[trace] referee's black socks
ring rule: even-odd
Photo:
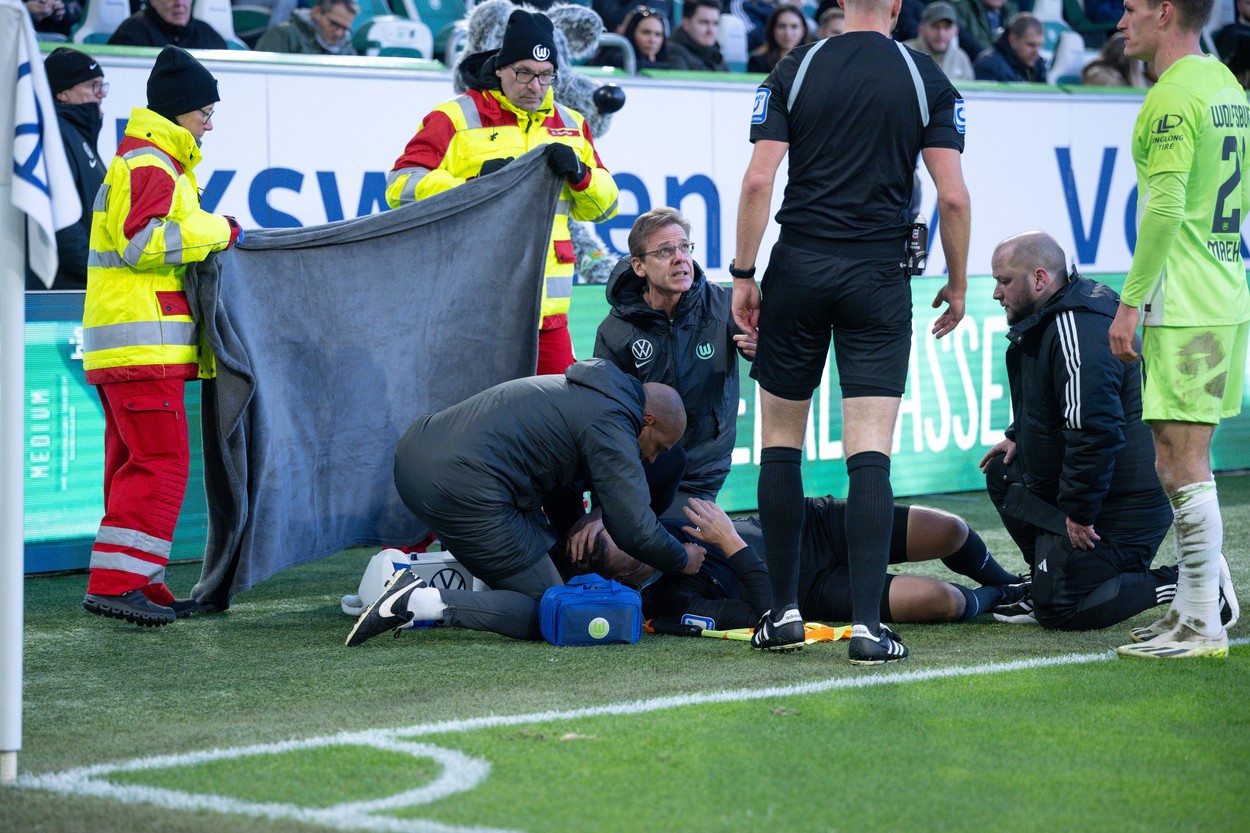
[[[855,454],[845,460],[849,478],[846,508],[846,535],[848,548],[853,622],[866,625],[875,635],[879,632],[881,601],[884,589],[893,525],[893,496],[890,481],[890,458],[881,452],[869,451]]]
[[[801,464],[801,450],[787,447],[768,447],[761,450],[757,497],[767,566],[773,591],[772,609],[774,613],[790,606],[797,606],[797,590],[800,548],[805,510]]]

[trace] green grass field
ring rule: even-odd
[[[24,748],[19,757],[20,787],[0,789],[0,831],[82,833],[365,830],[451,833],[458,830],[675,832],[698,831],[1244,831],[1250,828],[1250,630],[1239,624],[1228,661],[1167,662],[1115,660],[1108,651],[1125,640],[1128,624],[1107,631],[1061,634],[980,619],[970,624],[902,627],[912,657],[886,669],[858,669],[845,662],[845,643],[810,646],[798,655],[761,655],[736,642],[649,636],[637,645],[565,650],[448,628],[379,638],[354,651],[341,646],[352,621],[338,610],[339,595],[354,592],[370,551],[358,550],[287,572],[236,599],[230,611],[152,631],[89,616],[78,607],[86,580],[82,574],[36,577],[26,580]],[[1250,474],[1220,478],[1227,555],[1245,602],[1250,597]],[[1010,570],[1023,566],[983,495],[967,494],[913,499],[966,516]],[[170,584],[184,593],[199,575],[198,563],[171,568]],[[1159,561],[1173,558],[1166,542]]]

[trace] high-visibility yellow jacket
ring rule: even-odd
[[[239,229],[226,217],[201,210],[193,169],[203,157],[191,132],[150,110],[135,107],[93,206],[88,262],[88,280],[83,323],[84,366],[89,384],[162,378],[191,379],[215,375],[214,361],[191,317],[183,281],[187,263],[203,261],[209,253],[224,250],[234,243]]]
[[[483,162],[497,158],[518,157],[538,146],[558,142],[572,146],[588,171],[581,181],[564,186],[557,208],[547,260],[542,307],[542,329],[563,326],[567,322],[575,260],[568,224],[570,220],[602,222],[617,214],[618,188],[596,153],[588,124],[578,112],[554,102],[549,88],[543,103],[533,114],[516,107],[499,90],[473,90],[435,108],[427,115],[388,176],[387,203],[393,208],[451,189],[479,175]]]

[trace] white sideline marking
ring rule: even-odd
[[[426,819],[401,819],[376,813],[427,804],[477,787],[490,773],[490,763],[454,750],[399,739],[611,715],[631,715],[701,704],[737,702],[906,683],[1108,661],[1117,657],[1113,650],[972,666],[954,667],[911,672],[875,673],[776,687],[703,692],[568,710],[450,720],[391,729],[376,729],[307,739],[135,759],[117,764],[103,764],[40,775],[24,775],[17,778],[16,787],[111,799],[124,803],[142,803],[174,810],[211,810],[222,813],[273,819],[289,819],[339,830],[374,830],[389,833],[518,833],[495,828],[455,826]],[[426,786],[378,799],[314,808],[285,804],[256,802],[154,787],[118,785],[106,780],[110,774],[195,765],[213,761],[326,747],[366,746],[435,760],[443,768],[440,776]],[[1230,646],[1250,645],[1250,638],[1230,639]]]

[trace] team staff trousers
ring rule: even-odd
[[[184,399],[185,379],[159,379],[102,384],[97,386],[105,418],[104,515],[92,549],[87,593],[102,595],[118,595],[150,585],[163,585],[174,532],[182,505],[189,477],[189,451],[187,419]]]
[[[1037,623],[1049,629],[1068,630],[1098,629],[1114,625],[1170,599],[1178,576],[1175,565],[1152,569],[1150,565],[1172,522],[1170,517],[1155,526],[1131,531],[1095,527],[1101,536],[1093,550],[1080,550],[1073,547],[1067,534],[1063,512],[1026,490],[1018,457],[1008,466],[1000,455],[993,458],[986,472],[988,491],[1005,526],[1033,571],[1031,594]]]

